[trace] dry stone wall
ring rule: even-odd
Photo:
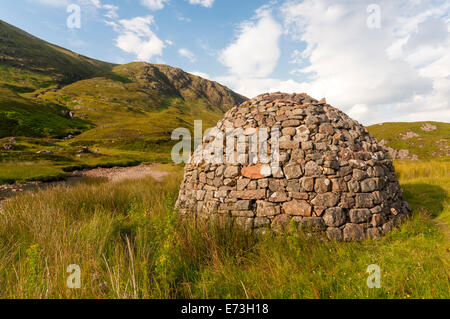
[[[243,128],[245,136],[262,128],[279,128],[280,169],[272,169],[269,165],[262,163],[245,164],[196,162],[192,156],[185,168],[185,173],[176,206],[181,214],[191,214],[197,218],[230,221],[247,229],[259,232],[272,231],[281,232],[289,226],[294,225],[308,233],[323,232],[330,240],[345,241],[359,241],[365,238],[376,239],[390,231],[410,214],[410,207],[402,198],[402,192],[396,177],[393,164],[385,150],[368,132],[364,127],[339,110],[327,104],[324,98],[319,102],[305,94],[274,93],[261,95],[229,110],[214,129],[222,133],[229,129]],[[214,138],[205,138],[200,150],[213,143]]]

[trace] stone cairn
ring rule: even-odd
[[[345,241],[359,241],[366,238],[377,239],[387,233],[404,220],[411,211],[409,204],[402,200],[402,191],[396,177],[393,164],[386,151],[364,127],[339,110],[327,104],[325,99],[318,101],[305,94],[274,93],[261,95],[229,110],[214,129],[223,132],[227,129],[243,129],[245,136],[262,128],[279,128],[279,169],[272,170],[262,163],[238,164],[196,162],[193,155],[187,164],[176,207],[181,214],[192,214],[200,219],[229,221],[252,231],[261,232],[269,231],[282,232],[293,225],[307,233],[325,233],[330,240]],[[212,143],[212,138],[205,138],[197,152]]]

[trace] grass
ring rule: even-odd
[[[397,150],[405,149],[409,151],[410,157],[414,154],[417,155],[421,159],[433,159],[439,157],[450,156],[450,142],[449,138],[450,134],[450,123],[436,122],[416,122],[410,123],[394,122],[392,123],[386,123],[378,124],[367,127],[370,133],[376,137],[378,141],[385,140],[388,144],[386,145]],[[422,130],[421,127],[426,124],[430,124],[436,126],[436,129],[428,132]],[[407,139],[403,139],[403,136],[410,132],[417,134],[417,136]]]
[[[15,73],[4,71],[0,67],[0,75],[7,75],[10,81],[15,81],[23,85],[25,80],[27,86],[43,87],[42,83],[69,83],[96,75],[109,72],[114,65],[85,57],[57,46],[51,44],[32,36],[25,32],[5,22],[0,20],[0,29],[2,33],[0,35],[0,54],[2,58],[2,64],[6,66],[11,66],[19,70],[19,72],[28,75],[17,77]]]
[[[450,178],[442,172],[448,172],[448,162],[441,161],[424,163],[396,162],[405,197],[413,207],[413,216],[399,229],[378,241],[365,241],[361,243],[337,243],[305,238],[301,235],[255,237],[238,229],[228,226],[207,225],[179,219],[173,208],[182,174],[180,167],[175,168],[172,176],[161,183],[148,179],[111,183],[101,180],[89,180],[71,187],[60,186],[30,194],[24,194],[4,203],[0,219],[0,297],[7,298],[340,298],[450,298],[448,265],[450,212],[448,193],[450,189]],[[67,266],[77,264],[81,267],[82,281],[81,289],[67,289]],[[366,284],[369,264],[378,264],[381,269],[381,289],[369,289]]]
[[[52,103],[44,103],[27,99],[10,91],[9,89],[3,86],[0,79],[0,137],[11,136],[45,137],[52,136],[61,138],[71,134],[78,134],[94,126],[79,119],[72,120],[67,117],[69,109],[64,106]]]
[[[151,163],[169,163],[171,155],[169,147],[156,147],[152,150],[127,150],[110,147],[105,147],[97,146],[95,142],[91,144],[84,141],[80,143],[73,141],[62,141],[55,139],[48,139],[17,137],[13,150],[3,150],[1,145],[11,143],[9,138],[0,139],[0,183],[21,182],[32,180],[39,176],[41,181],[46,181],[54,179],[54,172],[71,172],[77,170],[90,169],[100,167],[108,168],[117,166],[121,167],[125,167]],[[83,146],[88,146],[94,153],[79,154],[77,153]],[[52,153],[37,153],[44,150],[50,151]],[[30,174],[30,171],[35,171],[39,174]],[[45,170],[41,169],[45,166]]]
[[[17,181],[22,183],[32,181],[52,181],[61,180],[66,178],[66,174],[59,168],[49,165],[42,165],[31,163],[23,163],[20,165],[1,165],[0,178],[0,184],[5,184],[12,183]]]

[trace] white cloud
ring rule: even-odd
[[[103,6],[100,0],[71,0],[73,1],[67,0],[28,0],[32,2],[37,2],[41,3],[45,5],[49,5],[57,7],[64,7],[70,4],[78,4],[84,6],[92,6],[96,8],[101,9]]]
[[[93,5],[98,8],[101,8],[102,6],[101,2],[99,1],[101,0],[86,0],[89,2]]]
[[[365,9],[372,1],[351,0],[341,4],[330,0],[289,1],[282,7],[286,31],[292,38],[305,42],[307,46],[303,53],[303,59],[310,64],[306,67],[302,65],[297,71],[314,75],[313,80],[299,85],[312,95],[318,97],[326,96],[329,102],[347,111],[357,119],[366,123],[387,120],[450,120],[449,109],[450,42],[448,31],[449,23],[444,20],[450,5],[444,1],[438,1],[432,4],[415,1],[380,1],[382,23],[380,29],[369,29],[366,25],[367,14]]]
[[[153,16],[147,16],[145,17],[138,17],[128,20],[120,20],[117,22],[107,22],[107,24],[112,26],[119,35],[116,40],[116,46],[126,52],[135,54],[138,60],[144,61],[148,61],[155,56],[161,56],[165,46],[164,42],[157,37],[151,29],[150,26],[154,24]]]
[[[349,0],[343,3],[330,0],[288,0],[281,7],[285,37],[299,44],[298,48],[292,51],[290,61],[295,67],[289,74],[299,76],[301,80],[289,79],[289,75],[281,79],[270,77],[277,64],[278,37],[272,34],[278,34],[277,26],[263,33],[259,27],[264,19],[272,19],[274,25],[278,25],[266,8],[261,9],[266,15],[259,14],[259,20],[244,24],[236,41],[222,52],[220,61],[229,67],[229,74],[215,78],[248,97],[271,91],[305,92],[318,99],[326,97],[329,102],[365,124],[387,121],[410,121],[427,120],[450,121],[450,21],[448,17],[450,4],[444,0],[429,2],[401,0],[397,1],[381,0],[377,2],[381,7],[381,29],[368,29],[366,22],[370,14],[366,10],[372,0]],[[261,46],[248,44],[262,38]],[[257,56],[254,61],[249,53],[265,57]]]
[[[182,48],[178,50],[179,55],[190,60],[191,63],[195,62],[195,55],[190,51],[184,48]]]
[[[58,7],[62,7],[60,8],[66,7],[70,4],[75,4],[79,5],[83,7],[83,12],[85,13],[87,12],[92,15],[96,16],[98,12],[104,11],[103,16],[113,20],[119,18],[118,13],[119,7],[115,5],[109,4],[104,4],[99,0],[71,0],[73,1],[65,0],[28,0],[31,1],[38,2],[43,4]]]
[[[119,16],[117,12],[119,9],[119,7],[114,5],[107,4],[102,6],[107,12],[103,15],[106,17],[113,20],[118,19]]]
[[[177,18],[179,21],[188,22],[188,23],[192,21],[192,19],[188,17],[186,17],[180,14],[179,15],[178,13]]]
[[[213,6],[214,2],[214,0],[189,0],[189,3],[195,5],[200,5],[204,7],[211,8]]]
[[[239,29],[237,39],[225,49],[221,53],[219,58],[220,62],[229,68],[230,74],[241,78],[250,77],[260,78],[269,76],[273,71],[277,64],[281,54],[279,46],[279,39],[282,33],[281,27],[274,19],[269,9],[268,10],[258,11],[257,15],[253,20],[242,23]]]
[[[205,73],[198,71],[190,71],[192,72],[188,72],[188,73],[201,77],[205,79],[209,79],[207,80],[211,79],[209,75]]]
[[[118,37],[114,40],[117,47],[128,53],[136,54],[137,60],[148,61],[154,57],[156,62],[162,62],[161,56],[166,45],[174,44],[169,40],[163,41],[152,31],[151,26],[155,24],[153,16],[137,17],[130,19],[117,20],[119,17],[118,13],[119,7],[111,4],[102,4],[102,0],[74,0],[73,2],[87,6],[95,12],[98,10],[103,10],[103,16],[110,20],[103,21],[118,33]],[[162,9],[169,0],[141,0],[141,3],[154,10]],[[34,0],[48,5],[61,6],[68,4],[68,0]]]
[[[165,4],[169,2],[169,0],[141,0],[141,4],[147,7],[151,10],[155,10],[154,11],[163,9],[165,5]]]

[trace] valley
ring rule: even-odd
[[[171,140],[171,133],[175,128],[184,127],[192,130],[194,119],[203,119],[204,129],[214,125],[226,110],[245,101],[244,97],[219,84],[185,72],[178,68],[141,62],[117,65],[90,59],[40,40],[0,20],[0,183],[24,182],[37,180],[50,181],[64,178],[67,172],[98,167],[133,166],[143,163],[166,163],[170,161],[171,148],[177,142]]]
[[[171,160],[172,131],[179,126],[193,130],[194,120],[202,119],[204,129],[215,126],[228,110],[248,99],[220,84],[167,65],[136,62],[121,65],[95,60],[46,42],[0,20],[0,298],[118,298],[349,298],[449,298],[450,230],[450,124],[441,122],[383,123],[367,127],[368,131],[385,147],[392,158],[404,198],[412,206],[412,214],[401,227],[378,239],[351,243],[320,240],[288,229],[284,237],[266,233],[259,237],[234,226],[183,220],[174,209],[183,177],[183,165],[174,165]],[[66,266],[72,264],[81,265],[83,289],[67,289]],[[371,264],[381,265],[383,286],[379,289],[366,289],[367,266]]]

